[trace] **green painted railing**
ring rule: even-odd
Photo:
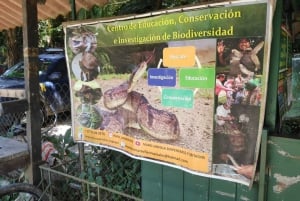
[[[259,165],[259,176],[258,180],[254,182],[251,188],[243,185],[234,183],[227,181],[213,179],[192,175],[176,169],[148,162],[142,162],[142,199],[146,201],[295,201],[299,200],[298,195],[300,187],[300,140],[277,137],[272,136],[268,137],[266,129],[262,136],[262,140]]]

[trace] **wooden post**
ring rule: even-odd
[[[26,97],[28,102],[27,125],[27,131],[28,143],[30,154],[30,163],[28,168],[26,172],[29,182],[36,185],[40,182],[40,177],[39,164],[41,160],[41,138],[40,115],[39,111],[40,109],[39,78],[38,77],[38,32],[37,9],[37,0],[23,0],[23,48],[25,71],[25,89]]]

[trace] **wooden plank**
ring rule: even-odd
[[[0,173],[7,173],[11,171],[19,168],[24,167],[28,164],[29,160],[29,152],[28,147],[26,143],[23,143],[13,139],[2,137],[0,137]]]
[[[184,201],[197,201],[195,200],[208,201],[209,199],[209,185],[210,179],[205,177],[202,177],[187,173],[184,173]]]
[[[298,196],[300,187],[300,140],[286,138],[276,137],[270,136],[268,142],[268,159],[269,175],[268,184],[267,197],[269,201],[290,201],[299,200]]]
[[[17,98],[25,98],[25,90],[23,89],[0,89],[0,97],[4,97]]]
[[[183,171],[178,169],[166,166],[164,166],[163,169],[163,201],[183,201]]]
[[[223,180],[213,179],[211,179],[210,186],[210,201],[236,201],[236,193],[237,187],[235,183]]]
[[[162,190],[163,186],[162,179],[162,173],[163,173],[162,169],[162,165],[157,164],[145,161],[142,161],[142,173],[141,171],[142,177],[142,199],[146,201],[162,201]]]

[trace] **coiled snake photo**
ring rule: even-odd
[[[108,109],[113,110],[117,110],[117,114],[122,116],[123,119],[121,121],[124,125],[121,127],[133,127],[141,129],[151,136],[157,139],[162,140],[175,140],[179,137],[180,133],[179,123],[176,115],[170,112],[164,110],[160,110],[153,107],[148,101],[144,95],[138,92],[133,90],[137,82],[143,75],[147,69],[147,63],[152,58],[148,58],[147,61],[144,61],[138,65],[131,75],[129,79],[116,87],[106,90],[103,94],[103,98],[104,106]]]

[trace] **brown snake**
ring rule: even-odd
[[[129,80],[116,87],[110,89],[104,92],[103,96],[104,100],[104,104],[106,108],[111,109],[117,109],[119,113],[118,114],[123,116],[123,123],[130,127],[137,127],[143,130],[148,134],[153,137],[160,140],[174,140],[178,138],[180,134],[179,122],[175,114],[169,112],[164,110],[157,109],[150,105],[150,104],[144,95],[140,93],[133,90],[134,87],[139,78],[143,75],[147,68],[147,64],[150,59],[141,63],[130,76]],[[125,125],[121,128],[126,127]]]

